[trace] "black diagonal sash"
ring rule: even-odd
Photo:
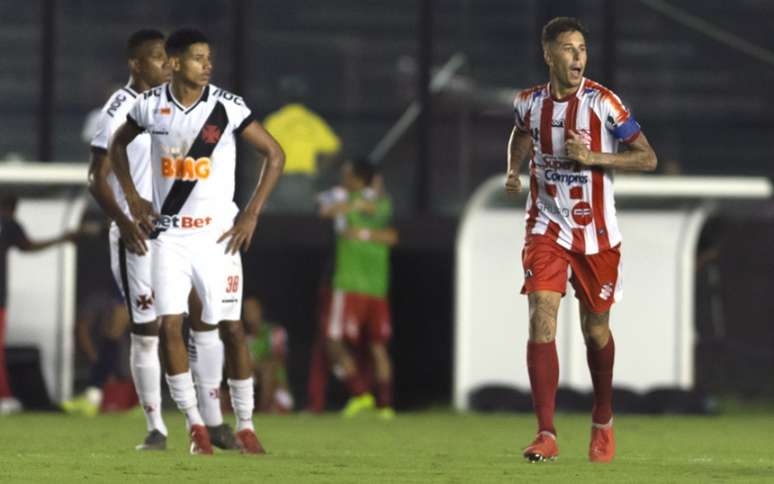
[[[210,157],[218,143],[225,133],[225,128],[228,123],[228,115],[222,103],[216,102],[215,106],[195,138],[194,142],[184,157],[190,157],[195,160],[204,157]],[[162,205],[161,216],[169,216],[178,214],[194,189],[198,180],[187,180],[177,179],[173,184]],[[149,238],[155,238],[167,228],[156,227]],[[217,140],[213,140],[210,134],[214,131],[213,126],[219,131],[220,136]]]

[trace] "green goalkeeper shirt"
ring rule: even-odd
[[[344,215],[346,223],[341,224],[336,243],[336,263],[333,281],[333,287],[338,290],[368,295],[378,297],[386,297],[389,287],[389,257],[390,249],[388,245],[379,242],[347,239],[344,235],[344,231],[349,228],[374,230],[385,229],[389,227],[392,210],[391,200],[385,196],[374,200],[376,211],[372,214],[357,210],[353,210]],[[364,197],[361,191],[349,194],[349,203]]]

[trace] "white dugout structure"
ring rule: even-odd
[[[695,341],[694,308],[695,258],[701,230],[721,199],[764,199],[772,196],[772,184],[765,178],[675,177],[636,175],[618,175],[615,180],[619,224],[623,235],[622,252],[624,297],[611,310],[611,323],[617,348],[614,385],[638,391],[664,387],[691,389],[694,383],[693,350]],[[508,200],[504,192],[505,178],[497,175],[480,186],[469,201],[461,219],[456,248],[454,382],[454,407],[460,410],[467,410],[470,392],[485,385],[505,385],[529,392],[529,380],[526,368],[526,349],[528,338],[528,299],[520,294],[523,281],[521,258],[525,226],[525,193]],[[587,392],[591,387],[574,291],[568,282],[568,289],[560,307],[556,340],[560,366],[560,386]],[[522,176],[522,186],[529,187],[528,179]]]
[[[75,341],[74,326],[76,307],[77,250],[74,244],[66,243],[32,254],[24,254],[15,249],[9,250],[8,271],[7,346],[33,346],[39,348],[41,369],[48,393],[53,401],[60,402],[72,396],[74,376],[73,372]],[[87,163],[32,163],[8,162],[0,164],[0,191],[15,186],[43,192],[50,192],[50,196],[21,197],[15,214],[30,238],[37,239],[54,237],[79,227],[89,202],[87,190]]]

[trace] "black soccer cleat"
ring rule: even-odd
[[[161,450],[165,450],[166,448],[167,437],[158,430],[155,429],[149,433],[142,444],[139,444],[134,448],[139,451]]]
[[[223,450],[237,450],[241,448],[230,425],[224,423],[217,426],[207,426],[207,427],[212,445]]]

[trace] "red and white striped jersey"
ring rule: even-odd
[[[527,235],[544,235],[552,238],[562,247],[577,253],[594,254],[617,245],[623,240],[617,223],[611,170],[585,166],[565,156],[565,140],[569,138],[568,131],[575,130],[593,152],[617,153],[619,142],[630,143],[640,135],[640,127],[620,100],[612,91],[593,81],[584,78],[575,93],[563,99],[555,99],[551,96],[549,83],[520,91],[516,96],[514,103],[515,125],[519,131],[531,134],[534,144],[534,155],[530,162],[530,191],[526,205]]]

